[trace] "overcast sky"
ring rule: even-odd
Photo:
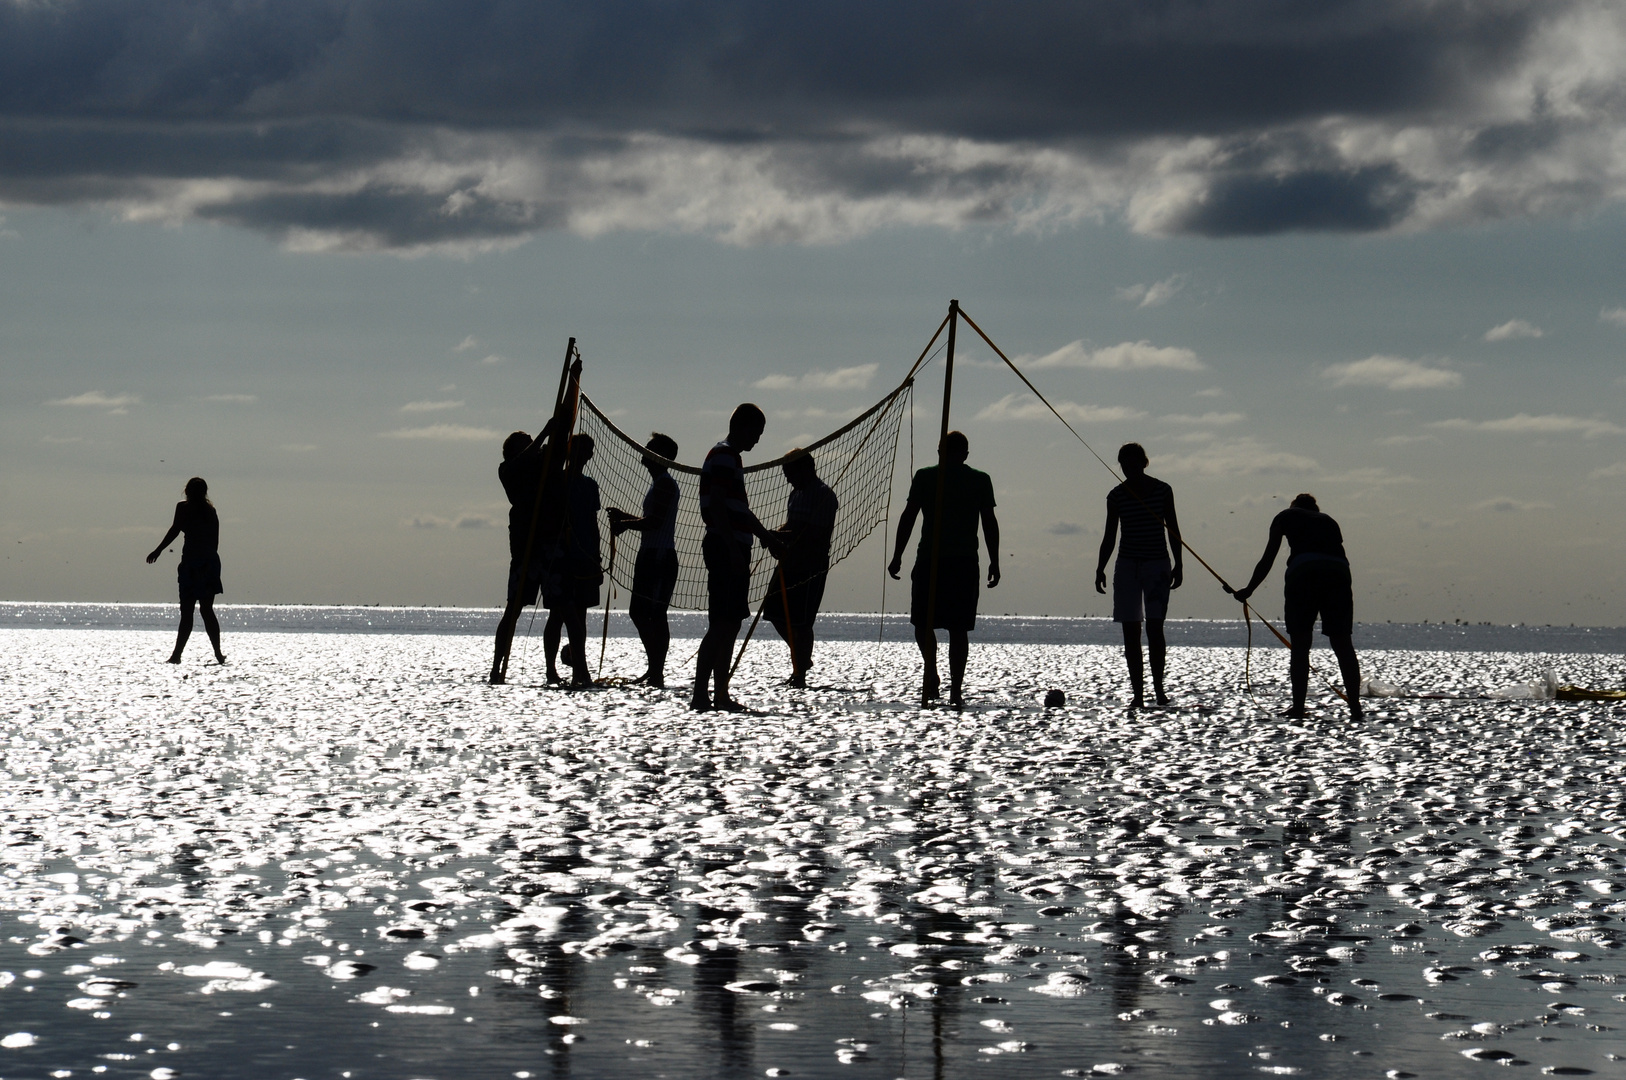
[[[188,475],[205,475],[222,515],[226,602],[499,603],[505,577],[504,502],[494,474],[504,433],[539,422],[569,335],[582,339],[589,391],[631,431],[669,430],[696,462],[737,400],[758,399],[771,416],[760,458],[835,427],[895,385],[956,296],[1104,455],[1137,438],[1174,489],[1189,539],[1222,573],[1245,579],[1276,509],[1305,489],[1345,525],[1361,618],[1619,624],[1626,511],[1626,7],[1564,0],[1099,0],[1025,5],[687,2],[18,0],[0,5],[0,590],[9,599],[169,600],[174,570],[142,565]],[[1006,580],[984,611],[1105,615],[1090,586],[1109,477],[964,335],[954,417],[995,482],[1006,539]],[[836,572],[830,606],[875,608],[882,556],[874,542]],[[1235,607],[1194,568],[1172,614],[1231,615]],[[935,432],[939,369],[918,394],[917,459]]]

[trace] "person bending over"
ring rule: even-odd
[[[186,534],[177,571],[181,614],[175,646],[167,662],[178,665],[194,624],[194,607],[201,608],[203,622],[218,663],[225,664],[226,658],[221,649],[219,624],[213,608],[214,596],[222,593],[221,564],[218,552],[219,518],[207,495],[208,487],[203,477],[193,477],[184,486],[185,499],[176,505],[172,524],[160,542],[146,558],[148,564],[154,564],[168,545],[180,534]]]
[[[601,506],[599,488],[595,480],[582,471],[594,453],[594,442],[590,435],[577,433],[568,441],[568,466],[563,495],[563,526],[542,577],[543,602],[551,614],[544,630],[544,647],[551,681],[556,678],[554,664],[562,624],[569,641],[568,662],[572,670],[570,689],[580,689],[593,685],[587,659],[586,611],[599,603],[603,572],[600,556],[601,540],[598,517]]]
[[[950,431],[939,446],[939,465],[922,468],[913,477],[906,506],[899,520],[894,554],[887,572],[898,580],[904,553],[917,517],[922,518],[922,530],[911,575],[911,620],[923,660],[922,705],[939,699],[936,628],[949,631],[950,705],[963,706],[963,677],[968,655],[968,633],[975,627],[980,575],[977,533],[979,521],[988,551],[987,587],[995,588],[1002,579],[998,559],[999,534],[992,483],[989,475],[966,465],[970,446],[963,432]]]
[[[1352,719],[1359,721],[1364,717],[1359,695],[1361,682],[1359,663],[1352,641],[1353,605],[1351,574],[1339,526],[1333,518],[1321,512],[1313,495],[1299,494],[1271,523],[1267,546],[1247,585],[1231,594],[1246,603],[1271,570],[1285,536],[1291,548],[1284,579],[1284,618],[1290,642],[1290,679],[1293,705],[1286,715],[1301,720],[1306,713],[1310,653],[1316,616],[1320,614],[1322,630],[1337,658]]]
[[[1098,593],[1106,593],[1105,568],[1121,528],[1122,538],[1113,578],[1113,621],[1121,623],[1134,707],[1144,706],[1144,669],[1141,645],[1141,627],[1144,620],[1156,703],[1166,706],[1165,677],[1166,644],[1163,625],[1166,618],[1170,592],[1183,582],[1183,549],[1171,486],[1146,474],[1149,459],[1140,443],[1126,443],[1117,456],[1126,479],[1108,493],[1106,519],[1094,585]],[[1173,547],[1172,568],[1168,548]]]
[[[700,510],[706,528],[701,546],[708,577],[708,627],[699,647],[691,707],[696,710],[742,711],[728,693],[733,647],[744,619],[749,616],[752,537],[759,537],[771,551],[778,550],[779,540],[751,513],[740,454],[755,447],[765,428],[765,414],[755,404],[743,403],[732,414],[727,437],[713,446],[704,460],[699,483]]]
[[[670,640],[668,610],[680,568],[675,547],[675,524],[680,498],[677,482],[669,473],[665,462],[675,460],[679,447],[669,436],[653,432],[641,462],[653,479],[642,503],[642,516],[636,517],[612,507],[607,510],[614,536],[630,530],[640,533],[640,544],[635,563],[628,614],[638,632],[647,656],[647,672],[636,681],[655,688],[664,688],[665,662]]]
[[[787,502],[786,522],[778,531],[786,550],[774,577],[770,579],[763,604],[766,617],[792,650],[792,674],[787,685],[806,687],[806,674],[812,665],[814,625],[823,596],[829,568],[829,549],[840,502],[831,489],[817,476],[813,456],[799,447],[788,455],[781,469],[793,488]]]

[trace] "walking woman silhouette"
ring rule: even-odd
[[[221,650],[219,624],[213,609],[215,595],[222,593],[221,564],[218,552],[219,520],[217,513],[207,496],[208,485],[202,477],[194,477],[185,484],[185,499],[176,505],[172,524],[160,543],[146,558],[148,564],[154,564],[168,545],[180,534],[186,534],[177,573],[181,616],[174,650],[167,662],[178,665],[193,626],[195,606],[201,608],[203,622],[218,662],[224,665],[226,658]]]

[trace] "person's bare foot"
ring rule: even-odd
[[[505,676],[499,669],[493,669],[488,678],[488,684],[493,685],[503,685],[507,682]]]
[[[806,688],[807,684],[805,672],[798,672],[792,674],[785,684],[789,687],[796,688]]]
[[[215,657],[218,664],[222,666],[226,666],[227,659],[223,653],[216,653]]]
[[[1158,706],[1168,706],[1170,699],[1162,687],[1155,687],[1155,699]]]
[[[561,675],[555,670],[550,669],[546,674],[546,682],[549,684],[561,684],[565,681]]]
[[[166,662],[168,663],[177,665],[181,663],[181,654],[175,653],[168,658]]]
[[[747,707],[726,695],[715,695],[712,704],[713,711],[723,711],[733,713],[744,713],[749,711]]]
[[[712,710],[713,706],[711,699],[703,694],[697,694],[691,697],[690,707],[692,711],[701,712],[708,712]]]
[[[958,689],[951,689],[949,699],[949,703],[952,708],[963,708],[964,702],[962,691]]]
[[[1294,705],[1280,715],[1284,718],[1300,720],[1306,719],[1307,715],[1305,707],[1301,705]]]
[[[923,678],[921,697],[921,703],[925,705],[936,702],[940,697],[940,680],[935,672],[927,671]]]

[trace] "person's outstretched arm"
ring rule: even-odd
[[[617,508],[611,507],[606,510],[612,524],[612,531],[617,534],[629,530],[642,532],[654,527],[655,523],[665,518],[678,496],[675,483],[670,486],[658,485],[655,491],[656,505],[652,513],[639,517],[629,515]]]
[[[985,507],[979,512],[985,542],[988,550],[989,560],[987,579],[987,587],[992,588],[999,584],[1001,577],[999,558],[999,525],[992,507]]]
[[[1184,548],[1178,522],[1173,494],[1171,488],[1169,498],[1165,523],[1172,552],[1173,561],[1170,585],[1171,590],[1179,588],[1183,582],[1183,558]]]
[[[1109,502],[1102,540],[1098,555],[1098,564],[1095,577],[1096,592],[1104,594],[1106,590],[1106,580],[1105,569],[1115,545],[1118,528],[1118,513]]]
[[[181,533],[184,510],[184,503],[177,503],[172,524],[162,540],[145,559],[148,564],[155,563],[166,547]]]
[[[1278,554],[1283,537],[1283,533],[1275,522],[1273,521],[1267,546],[1253,573],[1249,582],[1243,589],[1233,591],[1233,595],[1240,601],[1246,602],[1269,573]]]
[[[888,572],[893,579],[899,579],[903,556],[913,531],[916,520],[920,513],[920,506],[911,500],[906,505],[900,517],[896,532],[896,537],[893,557],[888,567]]]

